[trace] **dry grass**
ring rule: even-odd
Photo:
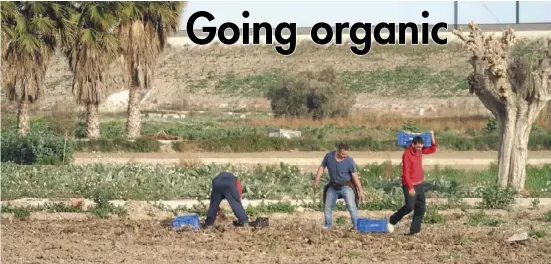
[[[181,157],[180,156],[179,161],[180,159],[179,166],[186,168],[197,168],[203,165],[203,164],[199,159],[193,158],[185,158]]]

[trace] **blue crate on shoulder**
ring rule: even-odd
[[[401,130],[398,133],[397,138],[398,146],[402,147],[406,147],[410,145],[412,141],[415,136],[421,136],[423,139],[424,143],[424,147],[430,147],[432,144],[432,139],[430,131],[425,132],[419,135],[415,134],[406,133],[405,131]]]
[[[200,222],[199,215],[197,214],[188,214],[186,215],[178,215],[172,222],[172,226],[175,230],[179,230],[183,228],[185,226],[191,226],[193,230],[198,230],[199,228]]]
[[[356,229],[360,232],[365,233],[388,233],[387,225],[388,221],[387,218],[381,219],[380,219],[359,218],[357,221]]]

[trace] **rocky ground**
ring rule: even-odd
[[[217,221],[216,229],[178,232],[170,228],[166,213],[157,209],[134,205],[128,219],[104,219],[88,218],[76,213],[47,218],[44,214],[23,220],[4,218],[2,222],[2,263],[174,263],[482,263],[549,263],[551,236],[551,222],[547,222],[542,209],[517,209],[513,211],[494,210],[485,212],[485,217],[498,224],[490,224],[488,220],[474,221],[477,210],[462,211],[458,210],[439,211],[446,221],[438,224],[424,224],[423,233],[416,237],[404,236],[411,221],[407,217],[392,234],[359,233],[350,229],[348,212],[336,212],[334,216],[335,229],[330,231],[321,230],[322,213],[309,211],[291,214],[270,214],[270,227],[266,229],[237,229],[231,226],[231,219]],[[388,216],[391,211],[361,212],[361,217],[378,218]],[[527,232],[528,239],[518,242],[506,242],[512,235]]]

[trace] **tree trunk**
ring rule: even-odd
[[[25,136],[30,130],[30,125],[29,108],[29,104],[26,100],[21,100],[20,102],[19,100],[18,113],[18,132],[20,136]]]
[[[99,138],[100,134],[100,123],[99,108],[99,104],[97,103],[88,103],[87,106],[86,120],[87,132],[87,137],[90,139],[94,139]]]
[[[126,133],[128,138],[135,138],[139,137],[141,133],[140,102],[140,86],[134,86],[129,90],[128,111],[128,117],[126,127]]]
[[[538,116],[538,117],[536,120],[536,124],[542,128],[551,129],[551,101],[549,101],[543,109]]]
[[[526,165],[528,150],[529,137],[532,126],[541,110],[546,104],[538,101],[532,104],[518,103],[509,106],[505,113],[498,116],[500,124],[500,131],[498,155],[499,172],[498,173],[498,184],[502,187],[512,186],[519,191],[523,190],[526,177]]]

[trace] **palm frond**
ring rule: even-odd
[[[118,41],[112,29],[119,23],[116,17],[118,11],[111,2],[83,2],[78,5],[77,10],[80,14],[78,18],[75,22],[76,28],[76,33],[72,45],[68,46],[65,53],[69,61],[71,71],[73,72],[73,81],[72,90],[78,104],[83,104],[93,103],[97,104],[101,103],[105,98],[107,94],[108,67],[113,62],[116,57],[119,46]]]
[[[166,45],[168,37],[168,32],[177,30],[179,25],[180,17],[183,12],[184,2],[124,2],[121,6],[121,22],[115,31],[121,44],[120,49],[125,74],[126,82],[133,87],[139,86],[147,89],[151,87],[151,83],[154,73],[154,64],[159,55],[164,49]]]
[[[43,83],[48,63],[54,53],[60,37],[59,30],[64,28],[64,20],[68,19],[65,15],[69,13],[67,2],[2,2],[2,29],[6,34],[2,33],[2,78],[9,101],[26,101],[32,103],[39,99],[43,93]]]

